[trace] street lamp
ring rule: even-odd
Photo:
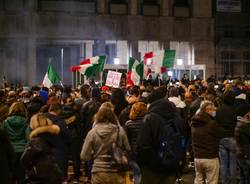
[[[183,59],[177,59],[177,65],[183,65]]]

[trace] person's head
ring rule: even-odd
[[[214,105],[211,101],[205,101],[201,104],[200,111],[201,112],[206,113],[213,117],[215,117],[216,113],[216,109]]]
[[[27,111],[25,106],[23,102],[14,102],[10,107],[9,111],[8,116],[11,116],[16,115],[26,117],[27,115]]]
[[[101,106],[99,110],[96,114],[95,117],[95,122],[96,124],[101,123],[108,123],[117,124],[117,119],[113,109],[107,106],[110,106],[106,104],[106,106],[105,104],[102,108]]]
[[[154,90],[150,93],[152,94],[149,94],[148,98],[148,102],[149,104],[153,103],[153,102],[165,97],[166,95],[167,90],[166,90],[162,88],[158,88]]]
[[[80,90],[81,96],[82,98],[89,99],[90,95],[90,86],[86,84],[82,85],[84,86],[81,86]]]
[[[132,95],[138,97],[140,93],[140,87],[138,86],[133,86],[130,90],[129,92],[131,96]]]
[[[113,112],[114,110],[114,105],[110,102],[105,102],[99,107],[102,108],[110,108]]]
[[[179,95],[179,90],[177,89],[179,88],[174,87],[170,88],[169,93],[169,97],[179,97],[180,93]]]
[[[49,108],[49,113],[54,113],[52,114],[59,115],[62,111],[62,105],[59,103],[54,103],[56,104],[51,104]]]
[[[137,103],[133,104],[130,112],[129,117],[132,121],[133,120],[144,117],[148,111],[147,109],[147,105],[145,103],[141,102],[135,102]]]
[[[97,87],[95,87],[91,89],[91,97],[94,98],[99,98],[101,94],[100,89]]]

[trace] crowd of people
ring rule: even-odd
[[[182,173],[189,164],[193,165],[195,172],[194,184],[234,184],[239,183],[250,184],[250,93],[249,86],[240,79],[234,80],[216,81],[210,79],[206,81],[198,79],[194,81],[185,80],[166,83],[146,81],[140,86],[130,86],[112,89],[106,86],[99,87],[93,83],[89,84],[84,84],[75,89],[68,87],[54,87],[50,89],[43,87],[18,87],[14,88],[6,86],[0,89],[0,184],[21,184],[25,183],[43,184],[80,183],[79,179],[83,174],[86,179],[85,183],[100,184],[124,184],[129,177],[129,182],[137,184],[169,184],[181,181]],[[73,165],[73,178],[68,178],[68,169],[69,163]],[[117,159],[120,155],[121,163],[117,164]]]

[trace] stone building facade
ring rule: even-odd
[[[129,56],[141,59],[146,52],[161,49],[177,48],[180,57],[184,60],[184,64],[206,64],[206,77],[215,74],[215,44],[214,40],[215,32],[212,0],[164,0],[1,0],[0,7],[0,77],[6,76],[7,80],[14,83],[22,83],[26,85],[32,85],[41,83],[42,78],[45,74],[48,62],[51,61],[59,72],[64,82],[70,85],[73,77],[68,68],[73,65],[78,64],[81,59],[97,55],[108,55],[108,64],[113,64],[113,59],[117,57],[120,59],[120,64],[116,67],[126,66]]]

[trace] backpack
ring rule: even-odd
[[[157,115],[158,119],[160,119],[161,125],[162,125],[159,131],[159,134],[156,141],[156,147],[155,145],[156,151],[156,162],[162,167],[168,169],[178,169],[178,168],[181,163],[185,150],[185,140],[184,136],[182,136],[181,132],[175,123],[176,123],[175,119],[168,120],[167,122],[161,117]]]
[[[129,169],[128,158],[126,153],[123,148],[119,145],[119,135],[120,129],[118,125],[117,128],[117,132],[116,141],[112,143],[112,147],[111,156],[112,158],[111,165],[116,168],[120,171],[127,171]]]

